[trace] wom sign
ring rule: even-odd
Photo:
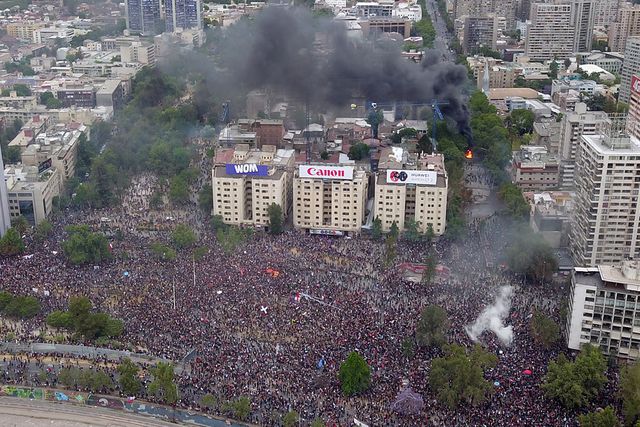
[[[268,176],[268,166],[264,165],[259,165],[251,163],[245,164],[225,164],[226,173],[229,175],[247,175]]]

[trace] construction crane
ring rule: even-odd
[[[230,119],[230,101],[228,100],[222,104],[222,111],[220,115],[220,121],[225,125],[229,123]]]
[[[431,139],[433,149],[433,153],[435,153],[437,148],[437,124],[438,120],[443,121],[444,117],[440,109],[440,105],[447,105],[450,103],[446,101],[439,101],[435,99],[431,101],[431,108],[433,112],[432,135],[432,141]]]

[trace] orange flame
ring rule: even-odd
[[[473,153],[471,149],[470,149],[466,150],[466,151],[464,155],[466,159],[473,159]]]

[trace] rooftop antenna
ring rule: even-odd
[[[306,162],[309,163],[311,162],[311,147],[310,134],[309,130],[310,124],[309,101],[307,96],[305,110],[306,128],[304,132],[305,132],[306,149]]]

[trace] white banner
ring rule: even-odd
[[[387,183],[409,184],[432,185],[436,185],[437,181],[437,172],[433,171],[415,170],[387,170]]]
[[[299,177],[304,178],[328,179],[353,180],[353,166],[335,166],[313,165],[299,165]]]

